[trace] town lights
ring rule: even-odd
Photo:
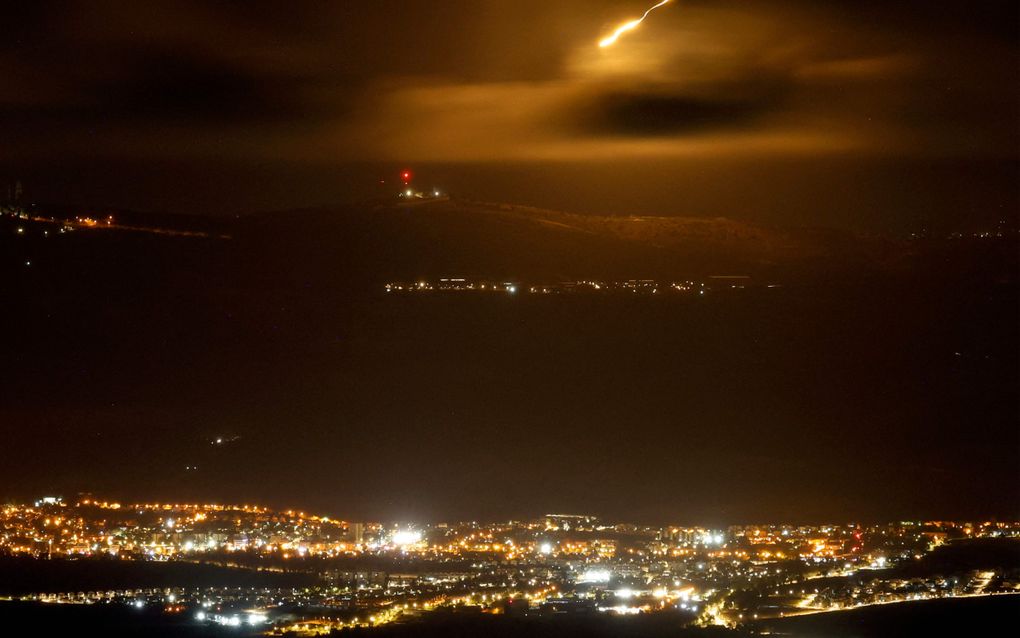
[[[248,613],[247,620],[248,624],[253,626],[266,623],[268,621],[268,617],[264,614],[260,613],[253,613]]]
[[[582,573],[577,582],[582,583],[588,582],[593,583],[605,583],[609,581],[610,577],[610,571],[603,569],[589,569]]]
[[[422,538],[421,531],[405,530],[403,531],[398,531],[393,534],[392,540],[395,545],[402,546],[412,545],[421,542]]]

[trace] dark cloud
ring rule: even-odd
[[[778,80],[774,82],[755,81],[744,84],[719,86],[710,91],[692,92],[688,89],[671,87],[661,88],[650,87],[633,89],[615,88],[588,97],[579,105],[572,105],[569,119],[576,120],[585,134],[615,136],[651,137],[684,135],[731,129],[744,129],[752,126],[764,117],[783,108],[788,87],[785,82]]]
[[[153,122],[174,121],[191,121],[201,123],[225,121],[278,121],[301,116],[305,111],[303,103],[291,96],[297,87],[290,86],[286,79],[261,77],[244,68],[177,52],[155,53],[146,52],[131,59],[121,77],[95,87],[94,101],[100,112],[130,120],[134,119]]]
[[[658,94],[613,93],[600,98],[595,108],[597,112],[590,120],[589,132],[622,135],[651,136],[684,133],[748,125],[764,112],[771,110],[774,105],[734,101],[710,100],[695,97]]]

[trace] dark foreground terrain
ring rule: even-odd
[[[1014,636],[1020,621],[1020,595],[1014,595],[919,601],[874,606],[852,610],[792,617],[760,623],[751,629],[774,634],[808,638],[895,638],[907,636],[947,637],[984,636]]]
[[[538,638],[745,638],[761,635],[782,635],[794,638],[896,638],[908,636],[945,637],[1014,635],[1020,611],[1020,595],[913,602],[776,620],[740,630],[684,628],[681,620],[662,614],[635,617],[575,616],[524,618],[482,616],[470,617],[436,614],[422,621],[371,629],[347,630],[333,635],[372,638],[518,638],[524,636]],[[111,605],[79,606],[0,602],[0,623],[6,636],[79,636],[85,631],[92,635],[114,638],[170,637],[193,638],[248,637],[259,634],[251,629],[203,625],[186,614],[168,615],[156,610],[143,610]]]
[[[48,560],[23,557],[0,557],[0,596],[21,596],[39,592],[43,593],[140,589],[228,587],[261,588],[265,587],[296,588],[317,584],[317,580],[313,575],[305,573],[284,573],[227,567],[178,561],[161,562],[108,559],[69,560],[63,559]]]

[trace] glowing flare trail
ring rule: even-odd
[[[634,29],[638,26],[655,10],[669,3],[671,0],[662,0],[662,1],[648,9],[641,18],[628,22],[617,28],[614,33],[600,42],[599,46],[603,48],[613,45],[618,39],[623,34]]]

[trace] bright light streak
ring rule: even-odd
[[[623,34],[634,29],[642,23],[647,17],[651,13],[655,10],[669,3],[670,0],[664,0],[648,9],[640,18],[626,23],[617,28],[612,35],[600,41],[599,46],[603,48],[613,45]]]
[[[600,611],[611,611],[623,615],[633,615],[638,614],[641,612],[640,608],[634,607],[630,607],[622,605],[610,607],[599,607]]]

